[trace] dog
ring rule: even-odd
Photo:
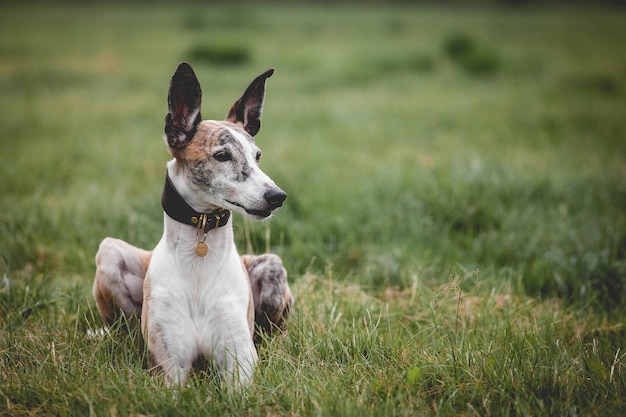
[[[275,70],[270,69],[253,80],[240,98],[232,105],[224,121],[203,120],[200,111],[202,92],[194,71],[189,64],[182,62],[171,79],[168,97],[168,112],[165,119],[165,140],[173,159],[167,163],[165,183],[161,200],[164,211],[164,232],[154,251],[143,250],[121,240],[108,237],[103,240],[96,255],[96,270],[93,293],[99,313],[106,324],[111,325],[122,316],[139,322],[152,364],[163,371],[167,386],[185,386],[189,372],[197,361],[213,361],[222,377],[235,386],[248,385],[252,379],[258,360],[255,341],[260,339],[262,331],[270,333],[284,325],[294,301],[281,258],[273,254],[239,256],[234,241],[231,212],[238,212],[253,219],[267,219],[288,197],[258,166],[261,154],[253,138],[260,129],[267,80]]]

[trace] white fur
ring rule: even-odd
[[[257,360],[257,354],[250,332],[247,309],[250,301],[250,290],[247,276],[235,247],[233,237],[232,218],[227,225],[208,233],[206,243],[209,248],[208,256],[200,257],[195,254],[195,245],[198,239],[196,228],[174,221],[165,214],[164,233],[154,252],[147,273],[149,281],[144,287],[144,305],[150,302],[147,316],[141,320],[145,340],[149,340],[149,350],[156,353],[154,359],[164,370],[169,384],[185,384],[187,374],[195,360],[200,357],[215,361],[225,377],[236,384],[250,382]],[[173,182],[175,177],[171,168],[173,161],[168,165]],[[167,327],[167,332],[160,331],[158,326]],[[180,180],[175,183],[185,184]]]

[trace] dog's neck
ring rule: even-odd
[[[199,212],[193,209],[185,200],[176,189],[172,182],[168,172],[166,170],[166,177],[161,199],[162,206],[165,212],[171,219],[184,224],[196,227],[199,232],[203,233],[207,233],[211,230],[224,226],[228,223],[231,211],[221,208],[205,213]]]
[[[162,195],[162,206],[165,212],[164,237],[171,246],[173,252],[184,258],[183,263],[195,268],[194,266],[205,265],[221,261],[234,248],[232,224],[230,220],[230,210],[219,208],[206,212],[199,212],[192,207],[175,187],[168,169]],[[194,260],[204,260],[199,264]]]

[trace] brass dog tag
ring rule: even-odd
[[[208,246],[203,242],[197,242],[195,247],[195,251],[197,255],[197,256],[202,257],[206,256],[208,252]]]

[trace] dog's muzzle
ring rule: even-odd
[[[237,206],[241,208],[248,214],[255,217],[260,218],[265,218],[270,216],[274,210],[282,206],[283,203],[287,197],[287,194],[279,188],[270,188],[265,192],[263,196],[265,201],[265,207],[259,209],[246,207],[241,204],[237,203],[233,201],[225,200],[231,204]]]

